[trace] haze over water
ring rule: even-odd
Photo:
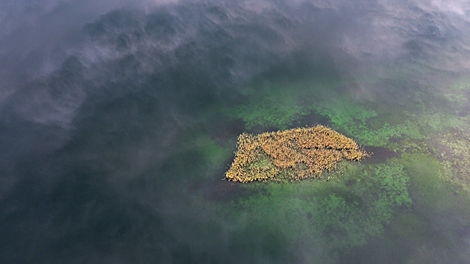
[[[2,263],[470,263],[470,3],[466,1],[343,1],[197,1],[103,0],[95,1],[57,0],[5,1],[0,2],[0,258]],[[340,169],[317,180],[288,183],[239,184],[222,180],[233,159],[239,133],[256,133],[323,124],[352,138],[375,155],[365,162],[341,164]]]

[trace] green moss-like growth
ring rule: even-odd
[[[289,99],[280,100],[276,100],[268,100],[254,108],[244,105],[238,106],[230,112],[229,116],[233,118],[241,118],[246,124],[247,129],[250,129],[256,125],[260,125],[264,127],[274,127],[282,129],[286,128],[295,120],[304,115],[308,114],[308,110],[289,101]]]
[[[442,169],[443,173],[440,174],[444,177],[444,179],[461,188],[470,194],[470,135],[461,130],[455,129],[453,131],[435,136],[431,141],[432,146],[436,157],[443,161],[443,165],[446,170]],[[455,190],[458,192],[461,190]]]
[[[241,219],[239,223],[266,227],[266,233],[279,233],[294,247],[300,244],[302,253],[313,252],[311,256],[317,258],[325,248],[336,248],[342,251],[347,247],[363,245],[371,238],[381,234],[382,238],[373,238],[374,244],[381,239],[389,246],[390,239],[395,239],[395,243],[416,252],[423,248],[429,248],[416,255],[417,263],[423,257],[430,259],[432,249],[449,247],[449,241],[461,241],[454,236],[468,220],[470,204],[470,184],[466,176],[470,173],[469,139],[470,123],[468,88],[468,81],[462,81],[457,85],[442,87],[443,91],[425,81],[409,81],[395,80],[398,76],[389,76],[388,81],[375,80],[367,81],[364,91],[369,87],[390,94],[391,98],[380,95],[355,93],[354,86],[349,87],[345,80],[341,84],[345,89],[336,89],[334,83],[318,88],[319,84],[312,80],[293,84],[270,85],[269,89],[259,90],[249,93],[242,104],[226,110],[225,115],[243,120],[248,128],[259,125],[269,128],[283,129],[292,125],[296,118],[301,118],[298,123],[317,122],[328,123],[329,127],[355,140],[358,144],[377,147],[377,157],[381,150],[395,151],[394,155],[383,154],[382,158],[361,163],[339,162],[337,170],[332,171],[322,179],[312,181],[307,180],[286,184],[262,184],[236,185],[242,189],[251,191],[249,197],[238,198],[230,207],[231,219]],[[247,166],[248,170],[260,170],[275,166],[269,155],[261,152],[258,159]],[[291,168],[276,176],[288,178],[295,174],[295,170]],[[305,163],[298,163],[299,168],[306,169]]]
[[[401,113],[388,114],[387,119],[381,113],[379,114],[374,110],[369,109],[365,106],[352,103],[345,99],[338,98],[325,101],[312,107],[315,111],[328,118],[332,123],[333,128],[349,136],[354,137],[357,142],[362,145],[373,146],[379,146],[384,147],[389,143],[390,139],[404,136],[416,139],[420,139],[424,137],[420,124],[423,122],[417,122],[418,118],[412,118],[407,112]]]
[[[342,162],[338,171],[329,175],[331,179],[328,183],[324,181],[302,181],[291,184],[259,184],[247,185],[246,187],[260,190],[258,194],[245,199],[240,199],[236,208],[240,210],[235,215],[244,215],[249,225],[261,223],[272,232],[279,232],[294,245],[301,244],[314,250],[314,245],[319,243],[329,247],[346,247],[365,244],[368,238],[381,233],[393,215],[394,209],[400,207],[409,207],[412,202],[408,192],[408,187],[410,179],[399,159],[394,159],[380,165],[367,165],[359,163]]]
[[[295,120],[309,113],[309,109],[299,104],[301,94],[291,92],[290,89],[280,89],[283,87],[267,87],[266,85],[262,87],[247,87],[243,95],[248,95],[252,98],[249,102],[232,108],[228,108],[224,111],[227,116],[233,119],[241,119],[245,122],[247,130],[257,125],[270,128],[286,129]],[[267,90],[265,96],[260,97],[251,89],[258,89]]]

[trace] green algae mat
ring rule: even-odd
[[[203,182],[206,187],[192,195],[185,210],[215,239],[207,246],[224,252],[224,245],[228,245],[234,253],[244,255],[250,262],[256,262],[260,251],[268,263],[430,263],[437,259],[437,263],[460,263],[460,252],[464,252],[466,227],[470,226],[470,186],[468,178],[470,165],[470,115],[465,114],[470,102],[465,92],[470,83],[466,78],[449,82],[444,94],[429,83],[414,83],[412,78],[404,76],[409,82],[396,80],[396,86],[415,87],[405,93],[395,92],[396,98],[357,99],[357,93],[346,93],[339,89],[347,84],[306,81],[264,83],[264,87],[246,87],[247,99],[208,116],[208,121],[198,127],[194,126],[183,136],[187,141],[181,141],[181,149],[187,148],[194,163],[186,169],[180,165],[173,171],[167,171],[168,179],[181,180],[174,175],[191,175],[195,186]],[[191,236],[199,244],[204,243],[192,222],[185,223],[184,236]],[[379,253],[384,247],[401,252],[382,260]],[[368,85],[380,87],[398,76],[390,76],[387,81],[375,80]],[[182,156],[174,156],[174,163],[178,165]],[[200,174],[194,174],[194,168],[199,168]],[[304,127],[316,123],[325,125]],[[218,125],[208,126],[218,120]]]

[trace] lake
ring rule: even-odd
[[[6,2],[0,6],[0,62],[2,66],[0,100],[0,256],[4,263],[470,263],[470,7],[465,1],[323,1],[124,1],[43,1]],[[256,134],[318,124],[326,126],[354,140],[372,156],[358,162],[341,161],[335,170],[322,173],[320,178],[289,182],[234,183],[225,179],[237,148],[237,137],[242,133]]]

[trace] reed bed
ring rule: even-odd
[[[283,180],[283,179],[294,180],[301,180],[307,178],[319,178],[324,171],[329,171],[335,168],[337,163],[344,159],[351,161],[358,161],[370,155],[362,149],[351,139],[329,128],[321,125],[311,127],[290,129],[290,130],[263,133],[258,135],[243,133],[238,137],[237,148],[234,160],[230,168],[225,175],[228,180],[245,183],[256,181]]]

